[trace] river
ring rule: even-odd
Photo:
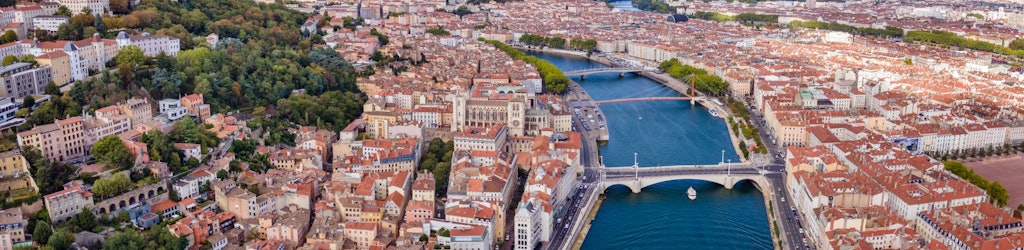
[[[731,191],[717,184],[701,181],[684,180],[665,182],[647,187],[637,195],[624,186],[611,187],[606,191],[607,196],[595,219],[582,248],[586,250],[597,249],[771,249],[772,245],[765,205],[761,193],[749,182],[740,182]],[[638,160],[640,167],[664,165],[695,164],[715,164],[722,160],[722,150],[726,160],[737,161],[724,120],[710,115],[705,107],[692,107],[688,101],[652,101],[601,105],[610,129],[610,142],[599,147],[607,167],[633,165],[633,152],[639,152]],[[620,79],[616,73],[588,75],[586,81],[575,78],[595,100],[602,100],[635,97],[680,96],[677,92],[648,79],[629,74]],[[582,58],[550,54],[531,54],[549,61],[565,71],[605,66]],[[698,198],[693,201],[686,198],[685,190],[691,186],[697,190]]]

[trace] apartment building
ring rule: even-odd
[[[28,171],[29,164],[23,156],[18,149],[14,149],[4,152],[0,152],[0,176],[9,176],[21,173],[22,174],[26,174]]]
[[[13,245],[13,243],[20,243],[26,241],[26,234],[25,229],[28,224],[28,220],[24,218],[20,208],[12,208],[10,209],[0,210],[0,235],[4,235],[9,238],[11,244],[8,244],[6,249],[10,249],[9,247]],[[5,248],[1,244],[0,248]],[[6,241],[7,239],[1,240]]]
[[[121,109],[116,106],[112,105],[96,110],[94,115],[86,114],[82,116],[84,122],[87,138],[86,145],[90,147],[104,137],[111,135],[116,135],[131,130],[131,125],[129,117],[123,113]]]
[[[20,147],[30,146],[41,151],[46,158],[52,161],[66,161],[80,158],[86,155],[87,150],[86,145],[87,138],[84,127],[84,123],[81,117],[72,117],[64,120],[56,120],[55,123],[37,126],[28,131],[18,133],[18,142]]]
[[[506,142],[509,135],[509,129],[503,124],[498,123],[485,128],[473,127],[468,127],[456,135],[454,139],[455,151],[485,151],[489,152],[504,151]]]
[[[123,48],[127,46],[136,46],[140,48],[147,57],[154,57],[160,54],[161,52],[170,56],[176,56],[180,49],[180,42],[178,38],[176,38],[164,35],[152,35],[145,32],[140,35],[132,36],[129,35],[123,31],[118,33],[116,40],[119,47]]]
[[[84,208],[88,208],[94,206],[93,195],[90,191],[86,190],[86,186],[80,181],[73,181],[68,183],[64,184],[64,189],[44,196],[44,202],[52,222],[57,223],[63,222],[75,216]]]
[[[181,106],[186,108],[190,114],[195,116],[202,121],[207,119],[211,116],[210,111],[210,106],[207,104],[205,104],[203,94],[191,94],[180,98]]]
[[[49,66],[34,67],[29,63],[19,62],[0,68],[0,80],[3,83],[0,90],[0,96],[4,97],[23,98],[29,95],[36,95],[43,94],[45,86],[51,81],[51,70]]]
[[[88,8],[91,13],[109,13],[109,0],[53,0],[61,5],[67,6],[74,16],[75,15],[82,13]]]
[[[210,185],[215,192],[216,202],[219,208],[235,215],[240,219],[256,218],[260,216],[274,211],[276,204],[275,198],[273,194],[269,194],[257,195],[239,187],[232,181],[219,181],[214,182]]]
[[[153,116],[152,109],[147,100],[142,98],[131,98],[124,102],[119,104],[118,105],[126,115],[130,117],[130,121],[133,126],[152,120]]]
[[[73,80],[71,66],[71,60],[68,54],[62,51],[54,51],[39,55],[35,57],[36,62],[40,65],[50,66],[50,80],[59,86],[71,83]]]
[[[46,31],[51,34],[55,34],[58,30],[60,25],[68,23],[70,20],[70,18],[66,16],[54,15],[44,15],[42,16],[35,16],[31,18],[32,27],[28,29],[35,30],[42,30]]]

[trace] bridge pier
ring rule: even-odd
[[[724,182],[722,182],[722,185],[728,190],[734,189],[733,188],[736,183],[736,182],[733,181],[733,177],[730,175],[725,177],[724,178]]]
[[[581,81],[585,81],[585,76],[587,75],[580,75]]]
[[[625,73],[624,72],[620,72],[618,76],[619,78],[623,78]]]

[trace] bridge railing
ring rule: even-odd
[[[595,73],[604,72],[636,72],[643,71],[645,68],[635,67],[607,67],[605,68],[597,68],[577,70],[565,71],[562,73],[565,75],[579,75]]]
[[[726,169],[730,168],[735,169],[750,168],[754,167],[747,163],[725,163],[723,164],[692,165],[683,165],[661,166],[639,167],[638,171],[642,172],[647,171],[674,170],[679,169]],[[607,172],[613,171],[614,172],[626,171],[630,172],[634,172],[633,167],[631,166],[622,166],[620,167],[603,167],[603,170]]]

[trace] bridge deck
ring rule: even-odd
[[[644,70],[644,68],[636,67],[609,67],[607,68],[597,68],[580,70],[564,71],[563,74],[567,76],[584,75],[599,73],[623,73],[640,72]]]

